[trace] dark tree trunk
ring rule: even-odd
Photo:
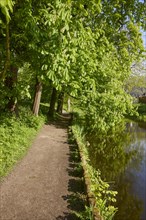
[[[49,112],[48,110],[48,115],[52,117],[54,116],[55,109],[55,105],[57,96],[57,90],[53,87],[51,98],[50,103]]]
[[[18,110],[17,99],[16,88],[17,82],[18,72],[18,68],[13,66],[11,66],[10,69],[10,73],[8,74],[7,75],[5,79],[5,85],[8,91],[8,94],[11,94],[6,97],[7,101],[8,99],[7,103],[6,108],[7,109],[11,112],[16,114],[16,116],[19,116]]]
[[[58,113],[62,114],[63,108],[64,94],[64,92],[60,92],[60,93],[58,97],[58,101],[57,110]]]
[[[41,97],[42,91],[42,83],[38,81],[37,77],[36,79],[35,92],[35,93],[33,105],[33,109],[32,110],[34,115],[38,116],[40,104]]]
[[[18,72],[18,68],[12,65],[11,66],[10,49],[10,36],[9,25],[7,22],[6,27],[6,59],[4,69],[2,73],[2,80],[4,80],[4,84],[6,88],[7,93],[6,100],[7,102],[5,108],[12,113],[15,113],[17,117],[19,116],[17,100],[17,94],[16,90],[17,82]]]
[[[2,72],[1,76],[2,80],[4,80],[7,74],[8,71],[9,73],[10,69],[10,34],[9,29],[9,25],[7,22],[6,27],[6,59],[3,72]]]

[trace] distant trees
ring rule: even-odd
[[[140,61],[142,62],[134,63],[132,66],[132,72],[131,74],[125,82],[125,87],[126,91],[136,97],[139,96],[144,95],[142,94],[146,92],[146,73],[145,75],[146,71],[145,62],[143,61],[144,62]]]

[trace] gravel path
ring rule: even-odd
[[[59,124],[44,125],[39,134],[36,138],[32,145],[27,154],[17,165],[14,169],[0,184],[0,220],[58,220],[77,219],[73,214],[72,216],[69,206],[67,197],[71,193],[69,190],[69,182],[75,178],[70,176],[68,171],[70,164],[69,165],[70,149],[69,145],[67,142],[67,124],[63,128],[62,123]]]

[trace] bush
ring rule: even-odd
[[[0,153],[1,151],[0,158],[0,177],[5,176],[12,168],[17,161],[24,156],[34,137],[37,133],[40,128],[44,123],[45,119],[42,115],[38,117],[36,117],[27,109],[22,109],[19,119],[9,114],[3,114],[0,119]]]

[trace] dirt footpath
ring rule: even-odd
[[[62,125],[62,122],[59,124],[44,125],[39,134],[34,141],[32,146],[29,150],[27,154],[15,167],[11,174],[3,180],[0,184],[0,220],[68,220],[66,219],[73,220],[77,218],[71,214],[71,209],[67,197],[72,193],[69,184],[72,182],[76,181],[76,178],[71,176],[68,171],[70,166],[70,147],[67,141],[67,123]]]

